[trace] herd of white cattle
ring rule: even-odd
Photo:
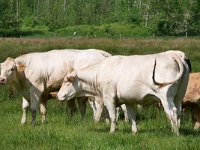
[[[66,49],[62,50],[54,50],[46,52],[29,53],[15,58],[7,58],[4,62],[0,64],[0,85],[7,84],[17,90],[22,96],[22,112],[21,125],[26,123],[27,110],[30,106],[32,114],[32,118],[31,125],[35,124],[37,110],[39,108],[43,124],[46,120],[46,104],[48,99],[52,98],[52,95],[61,101],[66,100],[69,106],[70,112],[74,113],[74,106],[76,97],[82,116],[84,116],[86,108],[86,101],[89,101],[93,109],[95,122],[99,121],[102,115],[104,108],[108,111],[110,124],[111,122],[110,132],[115,132],[117,117],[117,111],[119,107],[122,107],[125,113],[126,121],[130,120],[133,134],[137,132],[136,119],[137,105],[143,105],[160,102],[165,112],[171,123],[173,133],[179,134],[181,113],[184,107],[185,110],[192,106],[193,121],[195,130],[200,127],[200,101],[199,103],[200,95],[200,73],[191,73],[191,65],[189,60],[182,51],[171,50],[155,54],[122,56],[122,55],[113,56],[102,50],[93,49],[83,50]],[[51,94],[58,91],[57,95]]]

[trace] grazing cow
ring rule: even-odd
[[[40,111],[42,118],[42,122],[45,122],[46,103],[49,98],[50,92],[57,91],[60,87],[63,81],[65,75],[70,71],[71,67],[79,69],[86,67],[89,65],[97,63],[102,60],[112,55],[107,52],[100,50],[91,49],[87,50],[54,50],[47,52],[36,53],[32,53],[20,56],[14,59],[12,58],[7,58],[6,61],[1,64],[0,84],[5,84],[7,83],[15,87],[18,91],[22,93],[23,99],[22,109],[23,111],[21,122],[24,125],[26,121],[26,112],[30,102],[30,106],[32,113],[32,119],[31,124],[34,125],[38,103],[40,106]]]
[[[111,121],[111,125],[110,132],[114,132],[116,124],[116,107],[122,104],[126,105],[128,113],[128,116],[132,123],[132,132],[135,133],[137,132],[135,113],[137,104],[143,105],[151,102],[160,100],[165,111],[171,123],[173,131],[179,136],[179,132],[181,111],[182,100],[186,91],[189,75],[189,67],[186,60],[187,59],[184,53],[180,51],[167,51],[161,53],[149,55],[118,56],[112,56],[98,64],[87,67],[83,69],[73,71],[65,77],[62,85],[57,95],[59,100],[69,100],[75,97],[88,96],[93,96],[98,103],[103,103],[108,110]]]
[[[183,100],[183,107],[186,111],[187,110],[191,109],[192,113],[192,120],[194,127],[194,129],[199,129],[200,127],[200,73],[191,73],[189,77],[188,87],[187,88],[185,96]]]

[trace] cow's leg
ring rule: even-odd
[[[171,122],[172,128],[175,134],[176,133],[178,136],[179,134],[179,123],[177,113],[177,108],[175,106],[174,101],[173,103],[174,97],[169,96],[168,98],[166,95],[160,95],[159,97],[161,101],[163,107],[167,116]]]
[[[42,124],[46,123],[46,106],[47,100],[46,99],[42,99],[44,100],[40,101],[40,112],[41,116]]]
[[[180,129],[180,122],[182,111],[182,106],[183,98],[184,98],[187,87],[188,78],[187,74],[185,74],[181,82],[180,83],[176,94],[174,100],[175,107],[177,108],[177,112],[178,126]]]
[[[78,105],[82,118],[83,118],[86,112],[86,107],[87,97],[83,97],[81,98],[77,98]]]
[[[200,119],[199,119],[195,122],[194,129],[196,130],[200,128]]]
[[[183,110],[182,111],[182,117],[183,119],[181,120],[188,121],[189,120],[189,116],[191,112],[188,106],[184,106]]]
[[[181,113],[182,113],[182,99],[178,98],[178,100],[176,99],[176,101],[174,101],[175,108],[177,109],[177,126],[178,126],[178,128],[180,128],[180,118],[181,118]],[[179,100],[179,101],[178,101]]]
[[[31,87],[30,92],[31,106],[30,106],[32,114],[32,118],[31,125],[35,125],[36,115],[38,108],[38,104],[40,100],[41,96],[41,92],[38,91],[35,87]]]
[[[106,97],[104,99],[104,103],[108,111],[110,118],[111,124],[110,133],[114,133],[116,128],[116,107],[114,101],[114,99]]]
[[[104,105],[103,107],[103,111],[101,115],[101,118],[104,119],[105,119],[106,124],[109,124],[110,123],[110,119],[108,111],[106,107]],[[117,117],[117,108],[116,110],[116,119]],[[103,104],[102,103],[102,105],[103,105]],[[117,119],[116,120],[117,122]]]
[[[92,107],[93,113],[93,118],[95,118],[96,112],[97,111],[96,108],[97,110],[95,103],[95,101],[89,99],[89,101],[88,101],[90,105],[91,109]]]
[[[122,106],[120,106],[116,108],[116,122],[118,122],[120,113],[120,109],[122,109],[120,107]]]
[[[194,129],[199,129],[200,127],[200,110],[199,106],[195,106],[193,112],[192,116],[193,114],[193,121]]]
[[[27,113],[29,105],[28,101],[23,97],[22,100],[22,114],[21,123],[23,126],[26,122]]]
[[[98,123],[100,121],[104,108],[104,106],[102,102],[93,101],[95,102],[93,102],[94,106],[93,104],[94,108],[94,119],[95,123]]]
[[[189,70],[185,70],[185,73],[183,74],[182,79],[178,87],[177,88],[177,92],[174,99],[174,103],[177,109],[177,116],[178,122],[178,126],[180,129],[180,122],[182,110],[182,104],[187,88],[189,77]]]
[[[132,126],[132,133],[135,134],[138,130],[137,129],[136,122],[136,118],[137,106],[135,104],[129,105],[131,104],[126,104],[128,118],[130,119]]]
[[[72,100],[67,101],[67,108],[69,113],[71,117],[73,116],[76,110],[75,99],[70,99]]]
[[[95,123],[98,123],[100,120],[103,112],[104,106],[102,99],[103,98],[96,97],[92,98],[94,97],[90,97],[89,96],[88,101],[93,111],[93,116]]]
[[[124,119],[127,124],[129,120],[128,118],[128,114],[127,109],[125,104],[124,104],[122,105],[121,106],[121,107],[123,111],[124,115]]]

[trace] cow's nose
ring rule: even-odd
[[[50,94],[52,98],[57,98],[57,92],[51,92]]]
[[[5,81],[5,79],[4,78],[0,78],[0,82],[2,85]]]

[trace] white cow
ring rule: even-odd
[[[168,118],[170,119],[173,130],[178,136],[179,132],[181,109],[181,105],[187,86],[189,74],[189,68],[186,59],[187,59],[184,53],[180,51],[167,51],[161,53],[149,55],[118,56],[112,56],[98,64],[79,70],[75,70],[66,76],[57,96],[59,100],[68,100],[75,97],[88,96],[94,96],[96,101],[105,105],[109,112],[109,115],[111,119],[111,125],[110,132],[114,132],[116,124],[116,106],[123,104],[127,106],[128,116],[132,123],[132,132],[135,133],[137,132],[135,113],[136,113],[136,105],[139,104],[143,105],[153,101],[161,101]]]
[[[36,53],[32,53],[20,56],[14,59],[12,58],[7,58],[1,65],[0,84],[5,84],[7,83],[15,87],[18,91],[22,93],[23,99],[22,109],[23,111],[21,122],[24,125],[26,121],[26,112],[30,102],[30,106],[32,113],[32,124],[34,124],[36,116],[36,113],[39,103],[40,107],[40,111],[42,118],[42,122],[45,122],[46,103],[49,98],[49,94],[50,92],[59,90],[62,83],[65,75],[70,71],[71,67],[79,69],[86,67],[89,65],[97,63],[102,60],[112,55],[107,52],[100,50],[91,49],[87,50],[54,50],[47,52]]]

